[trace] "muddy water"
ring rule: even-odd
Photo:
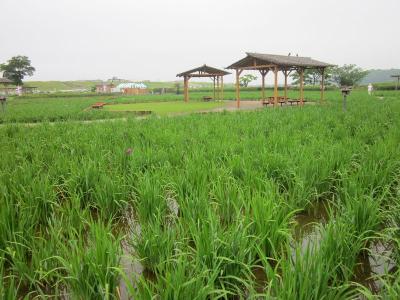
[[[126,278],[122,278],[118,288],[119,294],[119,298],[123,300],[132,299],[129,295],[129,288],[136,288],[140,277],[143,276],[148,280],[156,281],[155,275],[144,268],[140,261],[136,257],[135,250],[128,241],[127,238],[141,235],[141,226],[135,219],[133,211],[129,209],[123,223],[123,230],[126,234],[126,238],[121,243],[123,254],[121,258],[120,265]],[[166,218],[168,224],[172,225],[174,221],[179,215],[179,205],[172,194],[168,194],[166,198],[167,205],[169,212]]]
[[[366,251],[359,256],[357,265],[354,276],[353,281],[363,285],[375,294],[383,287],[377,276],[382,276],[395,267],[395,263],[391,258],[393,249],[390,245],[380,242],[376,242],[370,245],[370,251]],[[292,256],[295,260],[295,249],[300,243],[302,251],[315,244],[319,244],[322,238],[317,226],[327,224],[331,215],[331,208],[328,201],[319,201],[307,210],[297,215],[295,219],[296,224],[293,233]],[[144,276],[148,280],[155,280],[154,275],[148,274],[138,259],[135,259],[134,250],[125,239],[122,243],[123,255],[121,259],[121,266],[132,288],[136,288],[140,276]],[[256,266],[251,270],[255,279],[255,288],[257,292],[262,293],[268,282],[264,268],[261,266]],[[173,224],[173,220],[179,216],[179,205],[171,194],[166,197],[169,214],[166,216],[168,223]],[[127,236],[140,235],[141,227],[131,216],[125,225],[128,232]],[[126,282],[122,278],[119,288],[120,299],[131,299],[129,296],[129,289]]]
[[[296,224],[294,228],[294,239],[292,245],[292,258],[295,259],[295,249],[299,242],[301,242],[302,251],[306,249],[310,243],[318,242],[320,240],[319,231],[315,230],[315,226],[319,224],[327,224],[329,217],[329,206],[327,201],[320,201],[309,209],[297,215],[295,219]],[[258,293],[262,293],[266,287],[268,281],[264,267],[260,265],[258,265],[252,268],[252,273],[255,279],[255,288]],[[273,266],[277,263],[272,260],[268,262]]]
[[[359,255],[357,264],[352,281],[361,284],[369,289],[373,293],[377,294],[382,287],[382,284],[378,277],[384,275],[388,272],[392,271],[396,268],[396,264],[392,257],[393,248],[390,244],[377,241],[372,243],[368,250]],[[321,202],[318,202],[312,207],[306,211],[297,215],[295,219],[296,223],[294,230],[294,240],[292,246],[292,257],[294,260],[296,255],[295,250],[296,246],[301,245],[301,250],[304,251],[309,247],[318,246],[322,238],[320,231],[316,229],[318,225],[325,225],[329,222],[331,208],[326,200]]]
[[[123,254],[120,261],[121,267],[125,275],[127,280],[129,281],[133,288],[135,288],[138,281],[140,277],[143,273],[144,269],[141,263],[133,257],[133,250],[124,240],[122,243]],[[119,293],[120,299],[130,299],[128,291],[129,289],[125,279],[121,279],[119,287]]]
[[[312,235],[315,231],[315,226],[320,224],[325,225],[329,220],[329,211],[331,207],[328,201],[318,201],[310,207],[305,211],[297,215],[295,219],[296,224],[294,230],[294,238],[298,241],[304,239],[309,239],[309,235]]]
[[[296,258],[296,249],[300,243],[301,245],[301,253],[303,253],[309,248],[319,245],[321,238],[321,234],[319,230],[317,230],[317,226],[321,225],[325,225],[329,220],[329,215],[330,205],[328,201],[318,201],[306,210],[295,216],[295,225],[293,235],[293,240],[291,244],[292,251],[291,255],[293,260],[297,259]]]
[[[255,277],[255,290],[259,293],[263,293],[268,281],[265,270],[262,266],[257,266],[252,269],[253,276]]]
[[[353,281],[361,284],[368,288],[372,292],[376,294],[382,287],[382,283],[378,277],[385,275],[388,271],[389,273],[395,269],[396,264],[392,257],[393,257],[393,249],[392,245],[378,241],[371,245],[368,252],[366,251],[359,255],[357,267],[356,267],[354,276]]]

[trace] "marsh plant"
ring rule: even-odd
[[[140,299],[252,299],[353,299],[365,294],[372,299],[397,299],[399,294],[398,269],[400,260],[399,247],[400,118],[400,97],[391,94],[391,101],[376,101],[364,91],[353,91],[351,108],[343,115],[339,106],[340,92],[326,92],[329,106],[310,105],[258,111],[158,118],[117,120],[110,122],[76,123],[71,119],[101,118],[106,112],[83,112],[79,100],[55,100],[52,107],[49,99],[41,100],[45,104],[41,113],[23,98],[20,112],[10,107],[10,115],[1,118],[0,138],[0,299],[28,298],[113,299],[125,295]],[[356,277],[361,255],[368,255],[371,245],[382,238],[393,245],[392,258],[396,266],[378,278],[382,288],[377,291],[370,290]],[[304,219],[322,203],[329,203],[329,216],[323,221],[310,217],[312,233],[297,238],[300,214]],[[63,123],[28,126],[9,123],[53,119],[67,120]],[[140,264],[139,270],[125,268],[122,257]],[[64,102],[66,111],[55,113]],[[316,97],[318,92],[310,92],[305,96]]]

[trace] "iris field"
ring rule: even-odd
[[[52,112],[50,100],[37,115],[33,103],[26,111],[11,107],[0,128],[0,299],[26,298],[107,299],[360,299],[400,299],[400,291],[400,93],[382,91],[381,98],[367,96],[366,91],[354,91],[350,97],[347,113],[341,110],[339,91],[328,92],[326,105],[311,105],[246,112],[227,112],[144,119],[83,124],[68,121],[87,118],[86,112],[76,118],[78,109],[67,100],[53,100],[70,108],[61,118],[67,122],[41,124],[33,127],[15,123],[29,122],[39,114],[38,120],[50,120]],[[308,92],[306,96],[317,99],[318,93]]]
[[[149,94],[133,96],[115,95],[87,94],[69,94],[29,95],[21,97],[13,97],[8,99],[5,113],[0,109],[0,124],[13,123],[61,122],[75,120],[91,120],[106,119],[136,116],[130,112],[118,111],[118,104],[140,104],[140,106],[145,106],[144,110],[152,110],[145,104],[159,102],[154,109],[156,114],[177,113],[191,112],[197,109],[201,109],[212,108],[218,106],[216,102],[205,102],[201,101],[204,96],[213,96],[213,91],[192,91],[190,94],[190,101],[187,108],[183,108],[183,94]],[[261,96],[261,92],[252,88],[241,92],[242,99],[258,100]],[[116,104],[109,107],[105,107],[107,111],[90,109],[91,105],[97,102],[104,102],[108,104]],[[232,90],[226,90],[223,97],[227,100],[235,99],[235,92]],[[320,92],[308,92],[307,96],[311,99],[318,99]],[[176,102],[170,110],[164,106],[162,102]],[[290,91],[289,96],[294,97],[298,97],[298,91]],[[272,95],[272,91],[267,91],[265,96]],[[181,104],[176,103],[181,100]],[[329,90],[329,93],[335,94]]]

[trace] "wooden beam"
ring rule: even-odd
[[[189,102],[189,89],[190,89],[189,85],[190,77],[188,77],[187,82],[187,89],[186,94],[187,92],[187,102]]]
[[[286,69],[284,72],[283,71],[285,77],[284,88],[284,95],[285,103],[287,103],[287,80],[289,73]]]
[[[304,69],[302,68],[300,68],[300,104],[303,105],[304,105]]]
[[[250,66],[244,67],[240,67],[241,70],[256,70],[269,69],[273,68],[278,67],[277,65],[269,64],[267,65]],[[236,70],[238,70],[237,68]]]
[[[217,99],[220,100],[220,76],[217,76]]]
[[[193,74],[187,75],[185,76],[192,77],[196,77],[198,78],[203,77],[207,77],[222,76],[222,74],[218,73],[209,73],[205,74]]]
[[[216,79],[217,78],[213,77],[213,97],[214,101],[216,98],[216,83],[215,85],[216,81]]]
[[[188,76],[184,76],[184,101],[187,102],[189,101],[188,84],[189,78]]]
[[[260,71],[262,78],[262,102],[266,101],[265,100],[265,77],[269,71],[270,70],[260,70]]]
[[[237,104],[237,108],[240,108],[240,79],[239,77],[242,71],[243,70],[236,69],[236,96]]]
[[[220,100],[224,100],[224,87],[223,76],[221,76],[221,97],[222,99]]]
[[[278,69],[277,65],[274,69],[274,106],[277,106],[278,104]]]

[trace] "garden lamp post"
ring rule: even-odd
[[[2,112],[5,112],[6,101],[6,97],[4,96],[0,96],[0,101],[2,109]]]
[[[352,89],[351,87],[343,86],[341,89],[341,90],[343,97],[343,111],[346,111],[347,109],[347,97],[350,93]]]

